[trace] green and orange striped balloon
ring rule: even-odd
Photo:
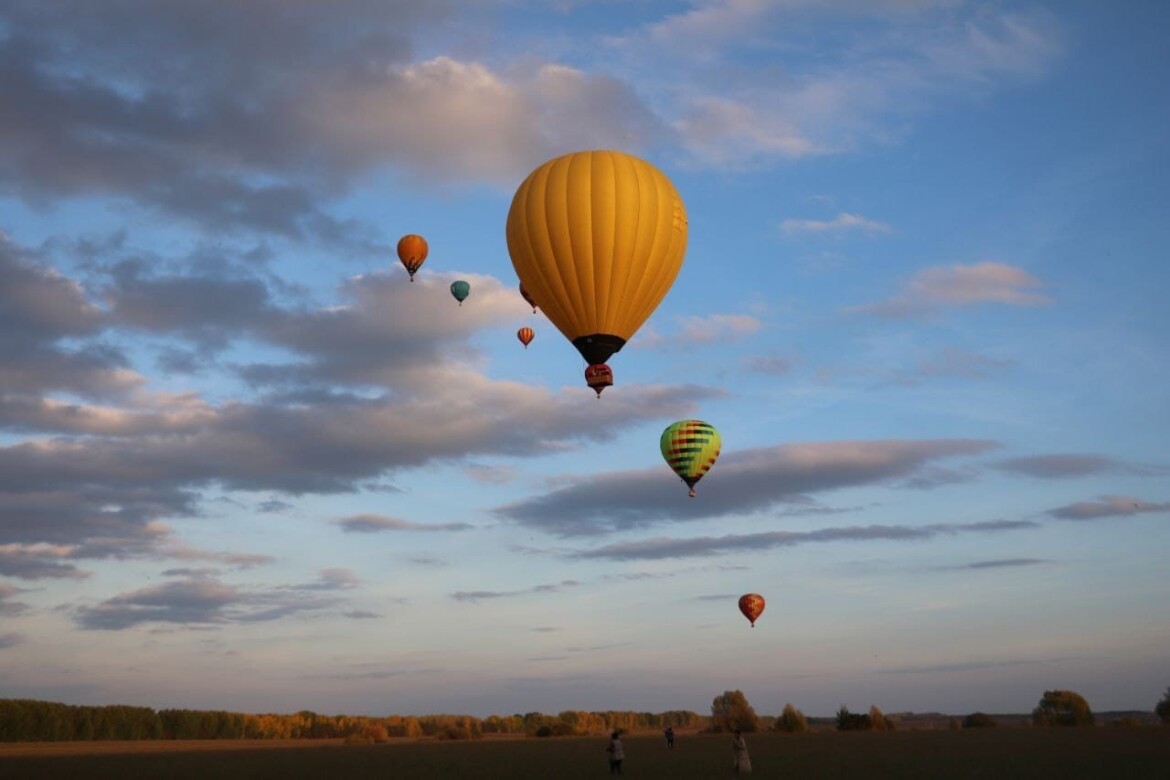
[[[694,486],[708,471],[718,458],[721,448],[721,438],[717,430],[710,424],[700,420],[689,419],[676,422],[667,427],[663,432],[660,441],[661,452],[667,463],[690,488],[689,496],[695,497]]]

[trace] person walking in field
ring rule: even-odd
[[[666,742],[666,744],[669,749],[673,749],[674,745],[674,731],[672,726],[668,725],[664,730],[664,735]]]
[[[612,734],[608,745],[605,751],[609,754],[610,774],[622,775],[622,764],[624,757],[624,750],[620,738],[620,731],[615,730]]]
[[[752,770],[750,759],[747,750],[746,742],[740,730],[735,729],[732,744],[734,760],[733,766],[735,770],[736,774],[749,774]]]

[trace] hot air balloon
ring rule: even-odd
[[[465,299],[470,295],[470,285],[467,281],[461,280],[457,280],[451,284],[450,289],[452,296],[458,301],[460,306]]]
[[[408,272],[412,283],[414,275],[419,269],[427,257],[428,251],[428,244],[422,236],[415,234],[407,234],[400,239],[397,245],[397,253],[402,264]]]
[[[717,430],[711,424],[698,420],[691,419],[676,422],[667,427],[663,432],[660,439],[660,450],[667,463],[690,488],[689,497],[696,497],[694,487],[713,465],[720,454],[721,438]]]
[[[536,334],[533,329],[529,327],[521,327],[517,332],[517,337],[526,349],[529,344],[530,344]]]
[[[609,366],[605,364],[592,364],[585,369],[584,375],[588,386],[595,390],[598,398],[605,388],[613,385],[613,375]]]
[[[508,249],[519,280],[554,325],[572,342],[589,365],[601,365],[624,346],[666,295],[681,268],[687,241],[687,220],[683,201],[668,178],[652,164],[619,151],[582,151],[551,159],[534,170],[520,185],[511,204],[506,225]]]
[[[738,606],[740,611],[751,623],[751,627],[754,627],[754,623],[760,616],[765,608],[765,599],[761,595],[752,593],[742,595],[739,599]]]
[[[525,288],[523,284],[519,284],[519,291],[521,295],[532,308],[534,314],[537,312],[537,304]]]

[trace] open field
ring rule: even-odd
[[[373,745],[344,745],[339,742],[301,741],[286,743],[226,742],[54,743],[0,745],[0,777],[17,779],[54,778],[247,778],[251,780],[330,777],[361,778],[471,778],[477,780],[529,778],[595,778],[607,775],[604,737],[583,738],[490,740],[467,742],[408,741]],[[1133,728],[1101,727],[1074,729],[1006,728],[958,731],[828,732],[794,736],[774,734],[748,735],[756,777],[793,778],[1030,778],[1127,778],[1167,776],[1170,766],[1170,728],[1149,727]],[[635,778],[711,778],[732,776],[728,736],[681,736],[674,751],[668,751],[659,736],[626,736],[625,776]]]

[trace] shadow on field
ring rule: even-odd
[[[1127,728],[1098,727],[1059,729],[1000,728],[959,731],[925,731],[746,735],[756,778],[936,779],[997,778],[1060,779],[1170,777],[1170,728],[1152,727]],[[329,745],[291,749],[265,742],[249,749],[185,751],[178,745],[166,752],[76,755],[0,756],[0,777],[33,780],[47,778],[99,780],[132,778],[288,780],[292,778],[341,778],[348,779],[467,778],[471,780],[568,780],[609,777],[604,737],[362,745]],[[625,736],[625,777],[679,780],[734,777],[729,736],[680,736],[673,751],[667,749],[661,736]]]

